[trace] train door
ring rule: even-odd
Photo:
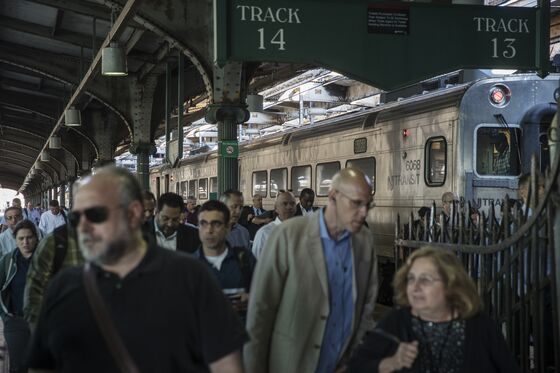
[[[536,154],[538,165],[537,167],[543,175],[545,171],[550,165],[550,155],[548,143],[548,133],[553,117],[556,112],[556,104],[550,103],[543,103],[531,107],[525,114],[520,124],[523,130],[522,151],[523,155],[522,170],[524,174],[530,172],[531,160],[532,155]]]

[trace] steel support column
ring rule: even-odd
[[[209,123],[218,123],[218,129],[219,150],[218,163],[218,193],[220,194],[229,189],[239,189],[239,173],[237,157],[237,125],[246,122],[249,118],[250,114],[245,103],[246,96],[244,70],[243,64],[239,62],[231,62],[222,67],[214,66],[214,103],[208,107],[205,120]]]
[[[94,167],[99,167],[106,164],[114,163],[114,150],[113,143],[115,128],[117,125],[117,121],[114,114],[105,111],[95,110],[91,114],[91,123],[94,129],[93,134],[94,139],[98,148],[98,157],[94,162]]]
[[[177,134],[178,158],[181,159],[183,158],[183,143],[184,139],[183,130],[183,125],[184,91],[184,60],[185,58],[182,52],[178,51],[178,56],[177,81],[178,94],[177,99],[178,110],[177,123]]]
[[[137,155],[137,176],[142,188],[149,189],[149,156],[155,154],[156,150],[151,128],[151,121],[154,93],[157,82],[157,78],[153,76],[149,76],[145,81],[141,82],[135,77],[131,78],[129,85],[131,101],[131,115],[132,113],[134,131],[133,136],[133,142],[130,148],[131,154]]]
[[[166,65],[165,86],[165,111],[164,109],[165,115],[165,161],[170,163],[169,148],[169,143],[171,139],[170,136],[171,131],[170,127],[171,107],[171,63],[167,61]]]

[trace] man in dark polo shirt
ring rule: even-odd
[[[98,287],[111,319],[132,359],[142,372],[243,372],[239,350],[247,338],[243,327],[210,272],[195,258],[175,251],[152,247],[142,238],[141,229],[143,211],[141,191],[135,177],[126,170],[112,167],[99,170],[95,175],[82,180],[74,196],[74,205],[68,221],[76,227],[80,250],[93,268]],[[53,279],[46,296],[31,347],[30,356],[31,371],[86,372],[117,372],[118,368],[98,327],[86,296],[83,281],[83,267],[65,269]]]

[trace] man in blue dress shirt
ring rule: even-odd
[[[378,289],[377,262],[371,231],[363,224],[372,205],[371,181],[358,169],[347,168],[340,171],[333,179],[326,206],[309,217],[295,217],[278,226],[269,237],[255,269],[249,302],[247,326],[250,336],[244,352],[247,372],[304,372],[331,373],[343,368],[353,349],[357,346],[365,332],[373,328],[373,313]]]

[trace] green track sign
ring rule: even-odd
[[[548,57],[550,5],[545,5],[539,8],[495,7],[472,5],[441,5],[425,3],[391,2],[375,2],[360,0],[304,0],[286,1],[262,0],[214,0],[215,14],[215,62],[220,66],[229,61],[265,61],[311,63],[325,67],[386,90],[413,83],[421,79],[462,68],[493,68],[538,70],[543,75],[547,75]]]

